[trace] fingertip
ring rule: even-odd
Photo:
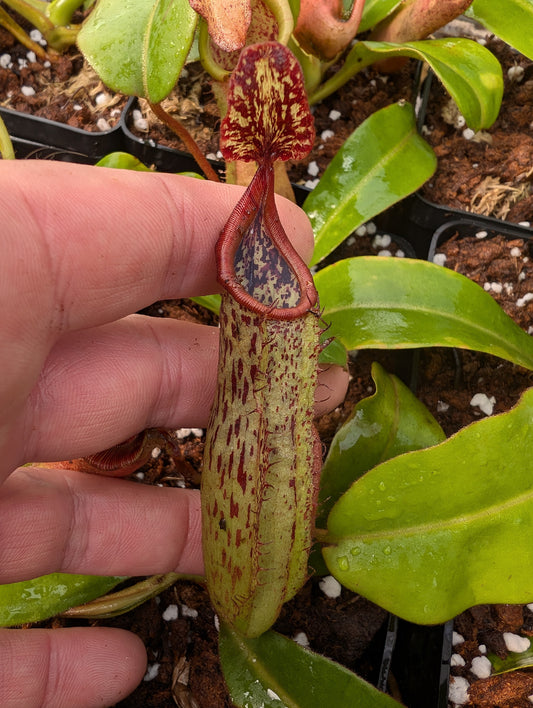
[[[349,382],[349,372],[340,366],[334,365],[326,365],[319,371],[318,384],[315,394],[315,413],[317,416],[322,415],[334,409],[342,403],[346,395]]]
[[[115,704],[131,693],[142,679],[146,669],[146,652],[142,641],[134,634],[124,630],[105,627],[80,628],[7,630],[0,630],[0,661],[3,668],[0,686],[0,705],[4,708],[14,708],[20,706],[27,708],[104,708]]]

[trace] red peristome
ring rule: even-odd
[[[315,134],[312,116],[310,112],[301,69],[296,59],[287,47],[277,42],[265,42],[247,47],[241,52],[239,61],[230,79],[228,94],[228,111],[221,124],[221,150],[225,159],[249,161],[303,159],[312,148]]]
[[[239,303],[253,312],[271,319],[289,320],[298,318],[314,308],[319,298],[310,271],[290,242],[280,222],[275,204],[274,189],[274,177],[272,164],[263,163],[259,168],[250,185],[232,213],[216,245],[216,252],[218,280]],[[283,303],[267,303],[259,301],[249,290],[237,276],[235,268],[236,257],[243,240],[255,226],[265,238],[270,240],[270,261],[274,253],[285,264],[294,277],[293,287],[296,301],[289,306],[276,306]],[[264,264],[255,263],[257,267],[270,265],[267,259]]]

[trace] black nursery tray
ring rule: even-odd
[[[0,116],[3,120],[9,133],[12,138],[21,140],[63,151],[67,151],[85,157],[87,161],[93,163],[109,153],[124,150],[124,135],[119,121],[115,127],[103,132],[90,132],[65,124],[2,107],[0,107]]]

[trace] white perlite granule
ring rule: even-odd
[[[461,655],[456,653],[451,655],[450,662],[450,666],[454,667],[455,666],[465,666],[465,661]]]
[[[470,405],[473,407],[478,407],[485,415],[490,416],[492,415],[494,407],[496,400],[494,396],[489,397],[483,393],[477,393],[471,398]]]
[[[182,605],[181,608],[181,613],[182,617],[186,618],[195,619],[198,617],[198,611],[195,609],[191,608],[186,605]]]
[[[487,678],[491,675],[492,667],[491,663],[486,656],[477,656],[472,659],[471,666],[471,672],[479,678]]]
[[[329,116],[330,120],[334,121],[338,120],[341,116],[341,113],[337,110],[331,110],[329,114]]]
[[[338,598],[341,594],[341,586],[339,582],[332,576],[326,576],[320,580],[319,585],[322,592],[328,597],[333,599]]]
[[[301,646],[305,647],[309,647],[309,641],[307,636],[305,632],[301,631],[295,634],[293,638],[294,641]]]
[[[319,167],[316,161],[311,161],[308,166],[307,170],[308,174],[312,176],[313,177],[317,177],[319,173]]]
[[[143,679],[143,681],[147,682],[152,680],[157,676],[159,671],[160,665],[159,663],[153,663],[155,664],[148,665],[147,670]]]
[[[531,642],[527,637],[523,637],[513,633],[508,632],[504,632],[503,637],[508,651],[515,653],[520,653],[526,651],[530,646]]]
[[[176,620],[178,617],[178,606],[175,604],[171,604],[163,611],[162,616],[163,620],[167,621]]]
[[[452,677],[450,678],[449,691],[448,697],[450,701],[456,705],[460,706],[466,704],[469,700],[468,696],[469,682],[463,677]]]
[[[453,631],[452,636],[452,645],[455,646],[465,642],[465,640],[463,636],[455,631]]]
[[[99,118],[97,121],[96,125],[99,131],[104,132],[110,130],[110,126],[106,119],[104,118]]]
[[[447,258],[445,254],[441,253],[436,253],[433,257],[433,263],[440,266],[444,266],[446,262]]]

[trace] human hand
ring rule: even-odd
[[[30,461],[52,461],[84,456],[112,446],[145,428],[205,427],[215,388],[218,330],[186,322],[130,314],[158,300],[217,292],[214,244],[240,194],[240,188],[175,176],[127,172],[52,162],[0,162],[0,212],[2,216],[2,251],[0,287],[0,506],[0,583],[16,582],[54,571],[104,575],[144,575],[167,572],[202,573],[199,492],[144,486],[127,481],[56,469],[19,466]],[[147,656],[137,636],[119,629],[95,628],[0,630],[0,705],[47,708],[113,705],[133,690],[144,674]],[[304,257],[309,256],[313,238],[306,217],[292,203],[279,200],[280,217],[290,238]],[[321,378],[330,396],[318,395],[317,412],[324,412],[342,401],[348,377],[334,367]]]

